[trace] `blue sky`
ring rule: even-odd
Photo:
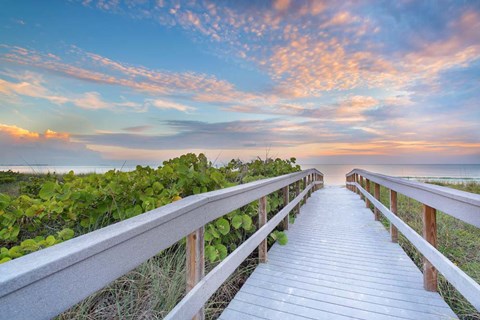
[[[476,1],[255,1],[143,1],[138,0],[30,1],[5,1],[0,4],[0,146],[0,164],[39,163],[55,164],[154,163],[187,152],[205,152],[210,158],[224,161],[238,157],[246,160],[258,156],[297,157],[302,163],[480,163],[480,3]]]

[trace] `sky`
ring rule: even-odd
[[[0,7],[0,164],[90,165],[123,163],[134,164],[156,163],[188,152],[205,153],[211,160],[226,161],[236,157],[245,160],[266,156],[286,158],[295,157],[301,163],[345,164],[408,163],[480,163],[480,1],[324,1],[320,0],[226,1],[109,0],[33,1],[2,0]]]

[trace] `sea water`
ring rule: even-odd
[[[428,180],[451,182],[460,182],[471,181],[480,182],[480,164],[404,164],[366,165],[355,164],[345,165],[319,164],[301,164],[302,169],[316,168],[324,174],[324,178],[325,184],[332,185],[341,185],[345,183],[345,174],[355,168],[360,168],[372,172],[393,176],[423,181]],[[58,174],[67,173],[72,169],[76,174],[97,173],[104,173],[113,169],[124,171],[130,171],[135,169],[135,165],[123,165],[114,166],[110,165],[96,166],[60,166],[40,165],[26,166],[0,166],[0,171],[12,170],[16,172],[44,174],[49,172]],[[156,168],[160,164],[151,164],[150,166]]]

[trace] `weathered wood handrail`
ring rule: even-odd
[[[126,273],[183,238],[190,234],[193,248],[191,259],[195,265],[189,271],[195,278],[189,287],[198,282],[185,297],[194,296],[198,308],[188,305],[190,318],[199,311],[209,296],[202,295],[201,299],[195,294],[207,279],[219,276],[222,272],[210,273],[200,281],[202,275],[197,268],[202,262],[198,255],[202,249],[197,246],[200,236],[192,236],[206,224],[230,212],[271,193],[298,182],[311,174],[324,178],[315,168],[299,172],[188,197],[137,216],[19,258],[0,265],[0,303],[1,317],[7,319],[46,319],[54,317]],[[291,202],[236,250],[254,245],[254,249],[275,227],[308,192],[313,186],[323,182],[315,180],[301,192],[296,194],[296,198]],[[232,266],[232,253],[213,270],[217,270],[223,265]],[[173,314],[170,318],[180,319]],[[235,262],[240,256],[235,254]],[[243,249],[242,255],[248,250]]]
[[[381,213],[390,221],[392,241],[397,242],[397,231],[401,232],[419,251],[424,256],[424,286],[426,290],[436,291],[437,285],[437,269],[476,309],[480,311],[480,285],[459,268],[436,249],[437,238],[436,233],[436,210],[440,210],[449,215],[474,226],[480,227],[480,195],[472,194],[467,192],[429,184],[417,182],[370,172],[358,169],[354,169],[346,175],[347,187],[351,190],[356,189],[364,196],[368,207],[373,204],[375,212]],[[397,192],[423,203],[423,237],[420,235],[397,216]],[[378,184],[390,189],[390,210],[380,202],[380,192]],[[369,186],[371,180],[375,185],[375,195],[371,196]],[[366,189],[358,182],[366,179]],[[360,175],[360,180],[352,178]]]

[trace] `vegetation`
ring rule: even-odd
[[[480,283],[480,229],[459,220],[441,212],[437,212],[437,226],[438,250],[459,267],[477,282]],[[439,292],[457,315],[462,319],[480,319],[480,314],[446,279],[439,275]],[[408,197],[398,194],[398,216],[418,233],[422,235],[422,204]],[[422,269],[422,255],[408,240],[399,233],[399,243],[420,269]],[[473,182],[452,184],[441,182],[430,182],[430,183],[474,193],[480,194],[480,184]],[[389,190],[381,186],[380,195],[380,200],[385,206],[389,207]],[[381,221],[387,228],[389,225],[389,221],[382,217]]]
[[[295,159],[285,160],[277,159],[257,160],[247,163],[237,160],[233,160],[222,168],[215,168],[204,155],[187,154],[164,162],[162,166],[156,169],[138,166],[135,171],[125,172],[112,170],[104,174],[92,174],[84,176],[77,176],[72,172],[62,176],[52,175],[30,177],[29,181],[21,183],[19,197],[0,193],[0,263],[4,262],[55,244],[119,221],[123,220],[191,195],[300,170],[299,166],[294,165]],[[254,203],[234,211],[214,221],[206,226],[205,237],[206,244],[205,253],[210,262],[221,260],[241,242],[256,230],[253,220],[257,212],[258,205]],[[269,197],[267,212],[274,213],[283,203],[281,195],[275,194]],[[20,178],[18,174],[7,172],[2,177],[9,183]],[[273,236],[285,242],[285,237],[277,233]]]
[[[221,168],[214,167],[203,154],[188,154],[164,162],[162,166],[155,168],[137,166],[135,171],[125,172],[113,170],[103,174],[76,175],[72,172],[64,175],[26,175],[10,172],[1,172],[0,177],[5,177],[5,182],[0,182],[0,186],[4,186],[0,195],[0,264],[10,260],[134,216],[191,195],[294,172],[300,170],[294,159],[259,159],[246,163],[234,159]],[[185,242],[180,242],[149,260],[133,271],[122,277],[60,316],[59,319],[162,318],[182,297],[185,292]],[[258,200],[219,218],[205,226],[205,255],[207,259],[207,270],[211,269],[247,238],[256,231],[258,207]],[[216,317],[243,282],[255,264],[255,259],[249,259],[242,266],[213,296],[206,307],[207,315]],[[283,204],[283,196],[278,191],[268,196],[267,211],[269,216],[273,216]],[[275,230],[269,238],[270,245],[277,240],[280,244],[288,242],[286,236],[281,230]]]

